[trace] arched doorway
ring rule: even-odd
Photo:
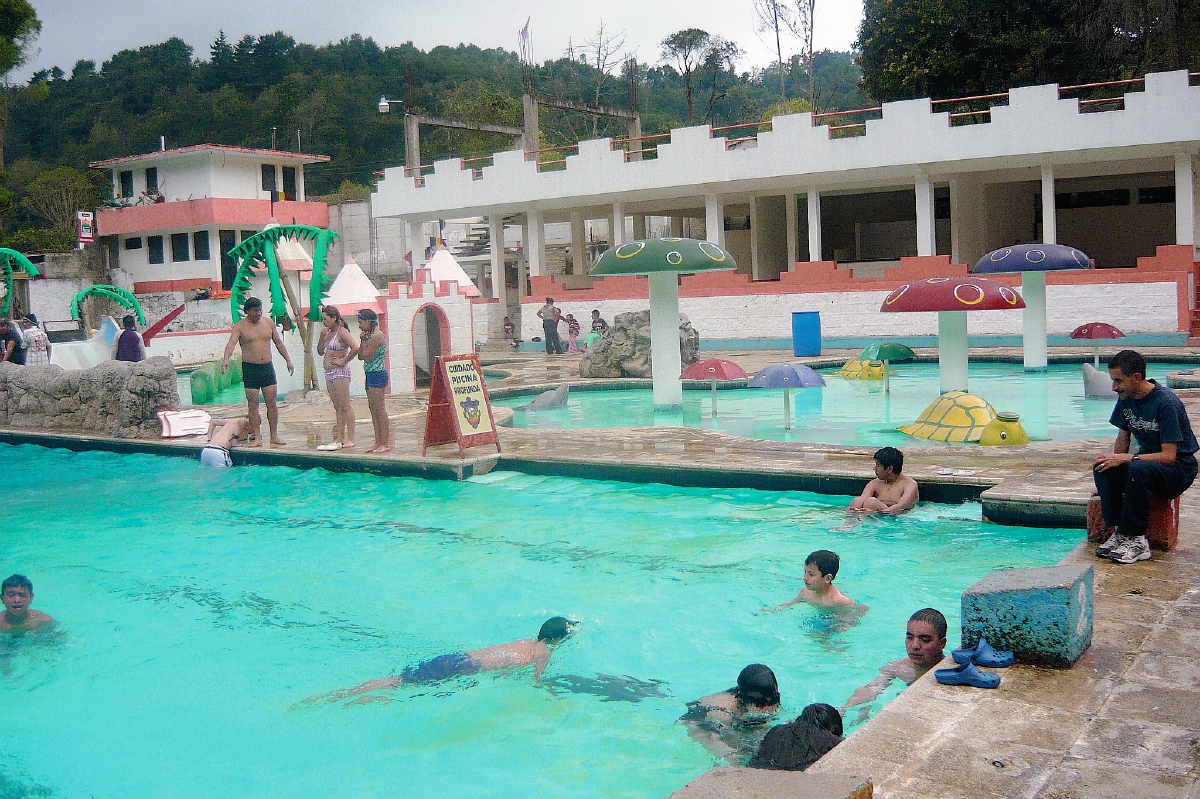
[[[427,388],[430,384],[434,358],[438,356],[451,354],[451,338],[449,321],[442,308],[434,304],[427,304],[418,309],[413,319],[412,332],[415,386]]]

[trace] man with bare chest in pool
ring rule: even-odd
[[[881,513],[887,515],[895,515],[907,510],[917,503],[920,498],[916,481],[901,473],[903,465],[903,453],[892,447],[884,447],[874,453],[874,468],[876,477],[868,483],[861,495],[852,501],[848,510],[855,513]]]
[[[224,353],[221,371],[226,372],[235,347],[241,345],[243,364],[243,380],[248,407],[249,448],[261,446],[260,430],[259,397],[260,390],[267,408],[266,412],[272,446],[286,446],[278,434],[277,381],[272,361],[271,349],[272,343],[283,357],[290,375],[294,373],[294,368],[277,327],[270,319],[264,318],[261,299],[249,297],[244,304],[245,317],[234,325]]]

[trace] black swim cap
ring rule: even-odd
[[[571,631],[571,624],[569,620],[564,617],[558,616],[551,618],[544,622],[539,631],[537,638],[539,641],[554,642],[561,640],[568,636]]]

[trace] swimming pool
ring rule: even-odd
[[[688,700],[732,685],[742,665],[764,661],[778,674],[787,717],[814,700],[840,704],[884,662],[903,655],[903,624],[912,611],[928,604],[945,610],[957,643],[960,592],[992,569],[1054,564],[1076,544],[1079,531],[1022,529],[982,523],[978,506],[921,506],[906,518],[878,520],[838,534],[845,499],[802,493],[692,489],[494,473],[463,484],[257,466],[207,471],[184,459],[0,445],[8,476],[2,568],[34,580],[37,607],[61,620],[59,630],[39,640],[0,638],[0,793],[62,797],[175,796],[361,797],[366,795],[664,797],[713,765],[711,757],[676,722]],[[536,684],[530,671],[476,675],[432,688],[400,688],[391,703],[290,707],[299,700],[386,674],[429,657],[534,635],[545,617],[567,614],[583,623],[555,652],[546,673],[555,690]],[[759,607],[791,599],[800,588],[805,555],[829,547],[844,557],[837,585],[872,610],[851,630],[833,633],[810,608],[756,617]],[[622,686],[596,675],[632,676],[642,701],[612,701]],[[581,675],[615,696],[573,692],[566,675]],[[64,513],[64,498],[74,498],[82,512]]]
[[[902,434],[895,427],[912,422],[939,396],[938,364],[904,363],[893,366],[890,394],[885,394],[882,381],[847,379],[822,370],[827,387],[791,391],[793,430],[784,430],[783,389],[736,389],[717,392],[717,415],[713,418],[711,390],[684,391],[682,413],[655,413],[650,389],[603,391],[572,391],[566,408],[514,414],[512,426],[539,428],[587,428],[664,426],[701,427],[748,438],[855,446],[945,446]],[[1053,365],[1044,373],[1025,373],[1021,364],[971,363],[969,375],[969,390],[990,402],[997,411],[1014,411],[1020,415],[1022,424],[1033,440],[1074,440],[1114,437],[1115,431],[1108,423],[1115,400],[1085,398],[1080,364]],[[1165,373],[1192,366],[1174,363],[1149,363],[1149,375],[1165,385]],[[513,408],[530,402],[531,396],[494,399],[494,404]]]

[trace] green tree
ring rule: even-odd
[[[96,186],[83,174],[72,167],[60,167],[40,173],[26,188],[26,195],[22,204],[39,217],[49,222],[54,230],[69,234],[75,229],[75,216],[77,211],[92,208],[96,202]]]
[[[26,63],[41,26],[34,9],[28,0],[0,0],[0,84],[12,69]],[[9,91],[0,85],[0,173],[4,168],[5,131],[7,127],[9,108]]]

